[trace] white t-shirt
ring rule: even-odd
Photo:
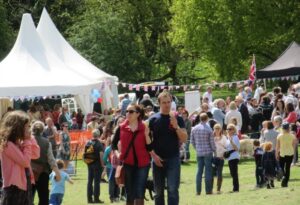
[[[263,93],[263,88],[260,86],[256,88],[255,92],[254,97],[257,101],[258,102],[259,102],[260,94]]]
[[[208,102],[210,105],[213,101],[212,93],[205,92],[203,95],[203,99],[206,98],[208,98]]]
[[[226,136],[222,135],[221,138],[214,137],[214,141],[216,146],[216,157],[222,158],[224,153],[226,150],[227,143],[227,139]]]

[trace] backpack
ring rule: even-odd
[[[97,159],[95,151],[95,141],[94,143],[91,139],[85,146],[83,156],[83,161],[87,164],[91,164],[97,160]]]

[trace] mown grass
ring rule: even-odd
[[[240,189],[240,193],[229,193],[232,189],[232,180],[229,173],[229,169],[227,163],[225,164],[223,173],[224,177],[222,189],[222,194],[218,195],[219,194],[207,195],[203,194],[199,196],[195,196],[195,178],[197,169],[197,165],[195,159],[195,154],[192,148],[192,156],[189,164],[182,165],[181,175],[180,196],[180,205],[196,205],[201,204],[210,205],[208,204],[217,205],[251,204],[266,205],[298,205],[300,202],[300,166],[295,166],[291,168],[291,176],[288,188],[280,188],[280,182],[275,181],[275,188],[270,190],[265,188],[259,189],[255,189],[255,167],[253,159],[245,159],[241,160],[239,167]],[[66,191],[63,204],[68,205],[87,205],[86,191],[87,175],[87,170],[86,166],[82,161],[78,161],[77,175],[72,178],[75,182],[74,185],[66,184]],[[108,187],[108,183],[101,183],[101,200],[105,200],[105,204],[109,204]],[[147,204],[154,204],[153,201],[144,203]],[[204,189],[204,182],[202,185],[202,189]],[[149,198],[148,193],[145,195]],[[120,203],[115,204],[124,204],[124,202]]]

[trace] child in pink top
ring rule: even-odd
[[[0,204],[3,205],[7,205],[11,204],[18,205],[32,205],[31,186],[34,182],[34,180],[30,164],[31,159],[39,158],[40,149],[35,140],[30,134],[29,116],[25,113],[21,111],[14,111],[7,114],[2,121],[0,125],[0,157],[2,165],[3,189],[3,193]]]

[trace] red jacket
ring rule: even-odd
[[[138,167],[144,167],[149,165],[150,163],[150,156],[146,148],[145,129],[145,125],[140,121],[138,124],[137,135],[134,142],[133,146],[130,149],[127,158],[124,161],[124,157],[126,151],[133,137],[133,133],[130,128],[128,120],[125,121],[125,122],[120,125],[120,133],[121,151],[120,160],[129,165],[134,165],[134,156],[133,147],[135,150],[136,154],[138,163]]]

